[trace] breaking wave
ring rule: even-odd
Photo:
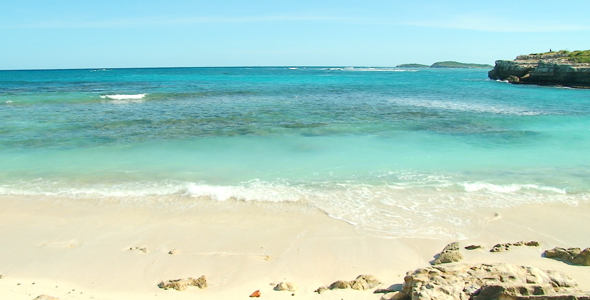
[[[272,182],[253,180],[234,185],[213,185],[204,183],[172,181],[158,182],[140,182],[111,185],[105,184],[66,186],[60,183],[40,180],[34,182],[5,185],[0,186],[0,195],[46,196],[79,199],[107,199],[135,205],[150,205],[149,198],[162,199],[156,203],[178,209],[192,207],[202,200],[220,202],[232,200],[263,203],[278,202],[299,203],[308,208],[313,207],[326,213],[329,217],[352,224],[360,232],[370,235],[389,237],[413,237],[434,238],[447,237],[461,239],[475,235],[482,220],[474,211],[488,209],[512,207],[527,204],[558,203],[573,205],[590,200],[588,193],[569,193],[563,189],[533,184],[495,184],[484,182],[452,182],[443,178],[426,178],[422,181],[394,183],[375,185],[341,182],[291,183],[282,181]]]
[[[144,94],[121,94],[105,95],[101,95],[99,98],[112,100],[111,103],[118,104],[139,103],[143,103],[144,99],[147,94],[143,93]]]

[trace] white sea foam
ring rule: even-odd
[[[24,182],[0,185],[0,195],[35,195],[84,199],[103,199],[136,205],[151,205],[145,199],[163,199],[154,203],[176,209],[191,207],[203,200],[222,202],[230,200],[264,202],[279,202],[302,203],[321,209],[330,217],[349,223],[365,234],[390,237],[446,237],[460,239],[476,235],[482,223],[481,217],[473,212],[479,209],[512,207],[525,204],[546,203],[578,204],[582,201],[590,201],[590,196],[586,193],[570,194],[559,188],[534,184],[498,184],[486,182],[471,182],[453,183],[450,177],[407,175],[415,182],[393,182],[388,184],[372,185],[359,183],[333,182],[296,184],[285,182],[270,182],[255,180],[233,185],[214,185],[202,183],[173,181],[159,182],[138,182],[113,185],[102,184],[70,185],[65,187],[62,183],[39,180],[32,182]]]
[[[143,102],[145,97],[148,94],[145,93],[141,94],[121,94],[105,95],[101,95],[99,98],[113,100],[109,103],[118,104],[141,103]]]
[[[524,116],[529,115],[542,115],[542,112],[532,111],[517,107],[500,105],[486,105],[474,103],[469,103],[453,101],[430,100],[422,99],[394,99],[390,102],[400,105],[418,107],[439,109],[466,112],[487,113],[511,115],[520,115]]]
[[[209,185],[188,183],[184,189],[184,195],[195,197],[207,197],[213,200],[222,201],[232,199],[244,201],[280,202],[292,202],[300,200],[306,196],[301,190],[280,184],[263,182],[255,180],[242,185],[234,186],[215,186]]]
[[[548,187],[531,184],[516,184],[500,185],[483,182],[474,182],[472,183],[461,183],[460,185],[464,187],[465,191],[470,192],[488,191],[496,193],[514,193],[526,190],[534,191],[534,190],[546,192],[553,192],[559,194],[567,194],[566,190],[552,187]]]
[[[142,99],[148,94],[144,93],[142,94],[124,94],[104,95],[99,96],[104,99],[121,100],[138,99]]]

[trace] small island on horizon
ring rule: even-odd
[[[491,65],[485,64],[465,63],[454,61],[444,61],[440,62],[437,62],[431,65],[427,65],[415,63],[403,64],[398,65],[395,67],[402,68],[467,68],[488,69],[494,67]]]

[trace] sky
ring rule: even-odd
[[[199,0],[105,0],[97,1],[33,0],[0,0],[0,70],[33,69],[251,66],[360,66],[389,67],[405,63],[431,64],[435,62],[451,60],[464,62],[493,64],[496,59],[514,59],[517,55],[558,50],[590,50],[590,0],[554,1],[527,1],[391,0],[297,0],[252,0],[248,1],[228,0],[207,1]]]

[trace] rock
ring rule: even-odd
[[[511,243],[505,243],[503,244],[498,244],[494,245],[490,251],[491,252],[499,252],[508,251],[510,249]]]
[[[543,253],[544,257],[558,259],[569,263],[577,265],[590,266],[590,248],[587,248],[582,251],[580,248],[563,248],[558,247],[548,250]]]
[[[261,294],[259,290],[257,290],[253,292],[249,297],[253,298],[254,297],[261,297]]]
[[[386,289],[376,289],[374,292],[375,294],[380,293],[384,293],[382,294],[389,293],[397,292],[397,290],[387,289]]]
[[[574,258],[573,263],[577,265],[588,266],[590,266],[590,248],[586,248],[581,252]]]
[[[359,275],[355,280],[351,282],[351,288],[357,290],[365,290],[370,289],[376,287],[382,283],[378,280],[372,275]]]
[[[51,296],[44,294],[42,295],[40,295],[33,299],[34,300],[59,300],[59,298]]]
[[[497,244],[489,251],[492,252],[501,252],[510,250],[511,245],[512,246],[533,246],[537,247],[541,244],[535,241],[523,242],[525,241],[518,241],[520,242],[510,243]]]
[[[165,282],[163,281],[158,284],[158,287],[166,290],[170,289],[174,289],[180,291],[186,290],[190,286],[196,286],[202,289],[207,288],[207,283],[204,275],[196,279],[191,277],[184,279],[169,280]]]
[[[150,251],[145,247],[130,247],[129,250],[137,250],[144,253],[148,253]]]
[[[401,293],[400,299],[425,300],[435,300],[457,299],[464,300],[471,299],[475,300],[492,299],[530,299],[521,297],[547,295],[553,297],[548,299],[577,299],[575,298],[554,298],[554,296],[565,297],[576,295],[589,296],[586,294],[582,294],[576,289],[577,283],[562,272],[554,271],[544,271],[534,267],[518,266],[507,264],[455,264],[453,265],[435,266],[408,272],[405,278]],[[546,298],[533,298],[539,300]]]
[[[4,275],[0,275],[0,279],[4,279]]]
[[[384,295],[379,299],[381,300],[401,300],[406,298],[406,295],[400,292],[392,292],[394,293],[389,293]]]
[[[510,83],[514,83],[512,84],[518,83],[520,82],[520,78],[516,76],[512,75],[509,75],[506,80]]]
[[[281,282],[274,287],[275,290],[280,291],[286,291],[295,292],[297,289],[297,285],[291,282]]]
[[[495,284],[493,285],[486,285],[482,286],[478,293],[473,298],[473,300],[503,299],[513,299],[517,297],[527,296],[536,295],[534,296],[545,295],[550,295],[555,293],[552,286],[550,284],[538,285],[530,285],[526,286],[510,284]]]
[[[527,55],[518,57],[514,60],[497,60],[493,69],[488,72],[488,78],[496,80],[506,80],[511,83],[520,84],[555,85],[574,87],[590,87],[590,64],[586,63],[578,63],[570,61],[567,53],[556,52],[536,55]]]
[[[481,249],[482,248],[481,245],[469,245],[471,246],[466,246],[465,248],[466,250],[470,250]]]
[[[172,249],[174,250],[171,250],[167,253],[171,255],[176,255],[180,253],[180,251],[176,249]]]
[[[326,288],[325,286],[319,288],[314,291],[318,293],[322,293],[328,289],[332,290],[335,289],[344,289],[351,288],[357,290],[365,290],[373,288],[381,284],[382,283],[372,275],[359,275],[355,280],[351,281],[346,281],[340,280],[333,282],[330,286]]]
[[[351,287],[351,283],[352,282],[339,280],[333,283],[328,287],[330,290],[337,289],[346,289]]]
[[[463,259],[463,256],[459,249],[459,244],[458,242],[454,242],[449,244],[438,254],[436,258],[431,264],[436,265],[444,263],[457,262]]]
[[[329,290],[329,288],[325,286],[322,286],[320,287],[313,292],[315,292],[319,294],[321,294]]]

